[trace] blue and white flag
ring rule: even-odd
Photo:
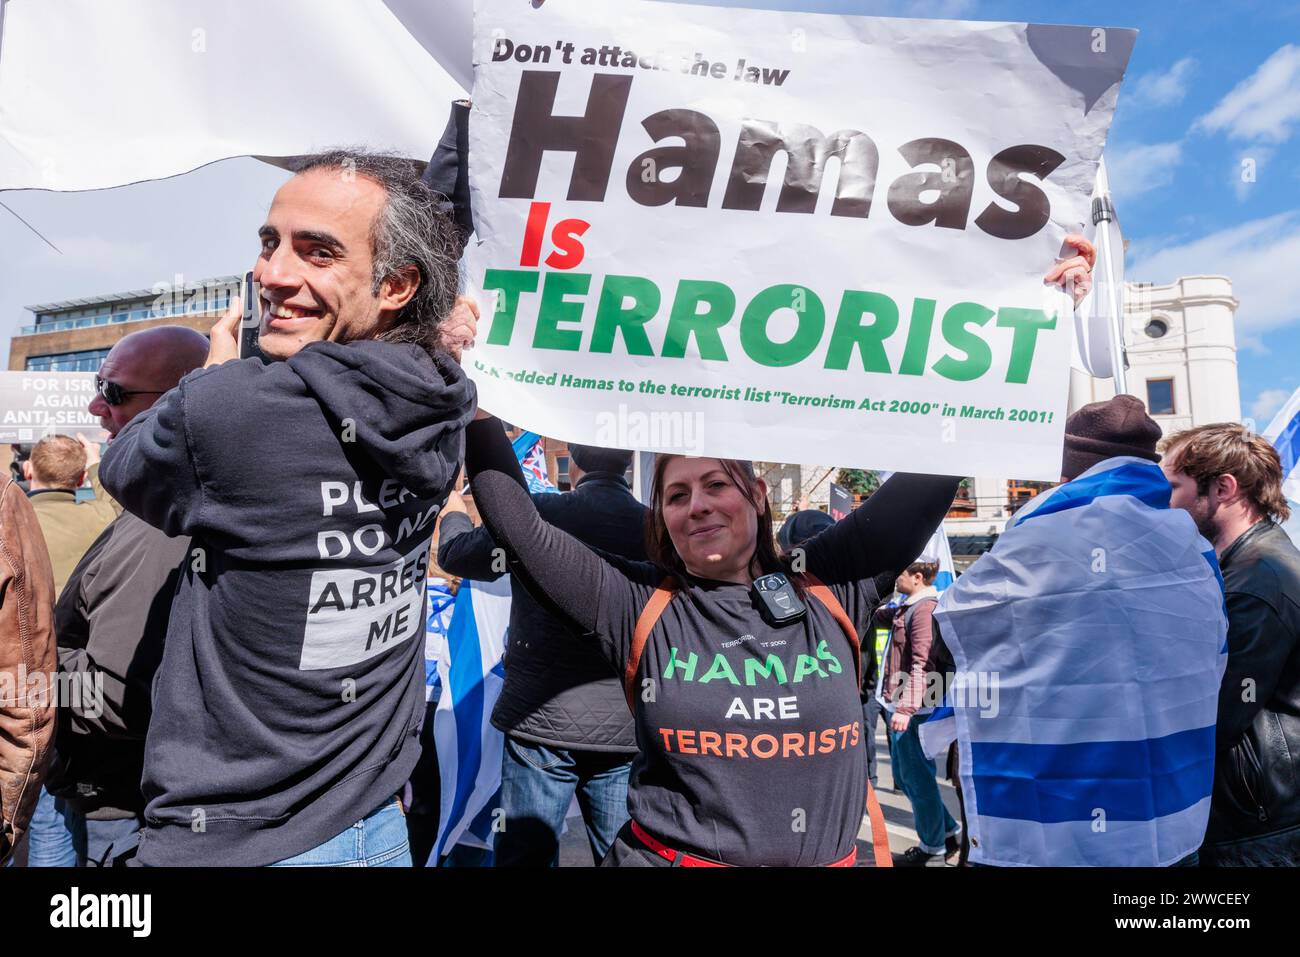
[[[931,739],[949,718],[955,726],[973,862],[1006,866],[1169,866],[1198,848],[1205,833],[1213,778],[1215,723],[1220,682],[1226,661],[1226,623],[1222,583],[1214,553],[1185,511],[1169,509],[1170,488],[1158,466],[1141,458],[1118,457],[1101,462],[1073,481],[1044,492],[1019,511],[997,543],[942,595],[935,615],[959,672],[943,709],[932,715]]]
[[[1276,449],[1281,460],[1283,479],[1283,492],[1290,501],[1300,502],[1300,389],[1297,389],[1279,411],[1262,434]]]
[[[939,567],[934,586],[937,591],[944,592],[955,580],[955,569],[949,544],[943,525],[940,524],[918,558],[918,561],[937,562]]]
[[[462,580],[446,641],[446,655],[437,663],[442,690],[435,713],[434,731],[441,781],[440,831],[429,862],[432,867],[459,842],[473,832],[475,823],[484,834],[500,786],[503,736],[489,721],[504,682],[502,659],[507,637],[510,603],[510,579],[506,577],[490,583]]]
[[[447,581],[440,577],[429,577],[426,582],[427,600],[425,650],[425,703],[438,700],[441,690],[441,680],[437,663],[446,655],[447,636],[450,626],[455,599]]]

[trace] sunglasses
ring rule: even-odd
[[[124,403],[129,397],[142,394],[159,395],[164,394],[164,391],[139,391],[129,391],[124,389],[116,383],[104,379],[96,375],[96,391],[109,406],[118,406]]]

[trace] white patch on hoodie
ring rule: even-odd
[[[329,569],[312,572],[304,638],[299,670],[321,670],[354,665],[385,653],[414,636],[424,634],[423,602],[429,556],[430,538],[426,537],[402,559],[387,564],[359,569]]]

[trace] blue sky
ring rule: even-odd
[[[1238,299],[1238,354],[1243,413],[1263,423],[1300,382],[1300,309],[1290,288],[1300,260],[1300,4],[1240,0],[1173,4],[1102,2],[1073,6],[1016,0],[924,0],[912,3],[839,0],[709,0],[716,5],[803,9],[819,12],[1093,24],[1137,28],[1139,35],[1106,153],[1122,225],[1130,245],[1128,278],[1164,283],[1189,273],[1229,275]],[[178,273],[191,279],[242,272],[256,255],[254,230],[285,173],[252,160],[229,160],[171,180],[91,193],[7,192],[0,199],[33,224],[64,252],[58,256],[4,210],[0,210],[0,364],[7,358],[9,336],[31,317],[20,308],[31,303],[151,286]]]

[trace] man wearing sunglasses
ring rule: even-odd
[[[59,708],[54,762],[46,789],[69,806],[68,824],[76,857],[89,864],[104,864],[128,848],[141,823],[145,803],[140,787],[146,733],[150,722],[150,687],[161,656],[175,581],[189,549],[188,537],[171,538],[127,512],[117,516],[81,556],[58,597],[55,614],[59,667],[69,688],[78,689]],[[206,360],[208,342],[200,333],[182,326],[161,326],[127,335],[110,350],[97,377],[98,390],[89,407],[112,437]],[[90,468],[97,495],[106,496],[94,478]]]
[[[90,413],[99,417],[102,426],[113,438],[135,417],[152,406],[162,394],[175,387],[184,374],[203,364],[207,354],[208,340],[193,330],[179,326],[162,326],[125,336],[111,349],[96,377],[97,391],[89,406]]]

